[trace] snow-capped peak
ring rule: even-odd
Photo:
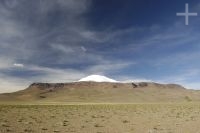
[[[117,82],[117,81],[104,76],[98,75],[92,75],[85,77],[79,80],[80,81],[86,81],[99,82]]]

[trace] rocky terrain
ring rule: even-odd
[[[0,94],[0,101],[3,102],[15,101],[16,102],[56,102],[73,103],[78,102],[78,103],[82,102],[87,103],[125,103],[156,102],[181,102],[200,101],[200,92],[198,91],[185,89],[185,88],[179,85],[173,84],[162,84],[145,82],[135,83],[123,83],[115,82],[117,83],[109,82],[100,82],[82,81],[84,82],[60,83],[34,83],[24,90],[12,93]]]

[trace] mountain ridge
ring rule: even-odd
[[[0,96],[0,101],[3,102],[9,101],[22,102],[37,102],[46,103],[51,102],[72,103],[76,102],[81,103],[135,103],[144,103],[154,102],[152,103],[161,102],[181,102],[200,101],[200,91],[188,90],[183,87],[179,85],[173,84],[162,84],[150,82],[129,83],[111,82],[100,82],[84,81],[82,82],[58,83],[34,83],[24,90],[12,93],[2,94]]]

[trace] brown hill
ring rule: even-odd
[[[0,101],[10,101],[33,102],[61,102],[72,103],[76,102],[93,103],[134,103],[155,102],[181,102],[200,101],[200,92],[193,90],[188,90],[183,87],[179,85],[173,84],[162,84],[142,82],[140,83],[116,83],[100,82],[102,83],[94,82],[75,82],[71,83],[34,83],[24,90],[12,93],[2,94],[0,96]]]

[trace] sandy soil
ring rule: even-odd
[[[105,104],[85,105],[0,105],[0,133],[25,133],[23,132],[36,133],[200,133],[200,104],[186,103],[188,104],[115,104],[111,104],[103,105]]]

